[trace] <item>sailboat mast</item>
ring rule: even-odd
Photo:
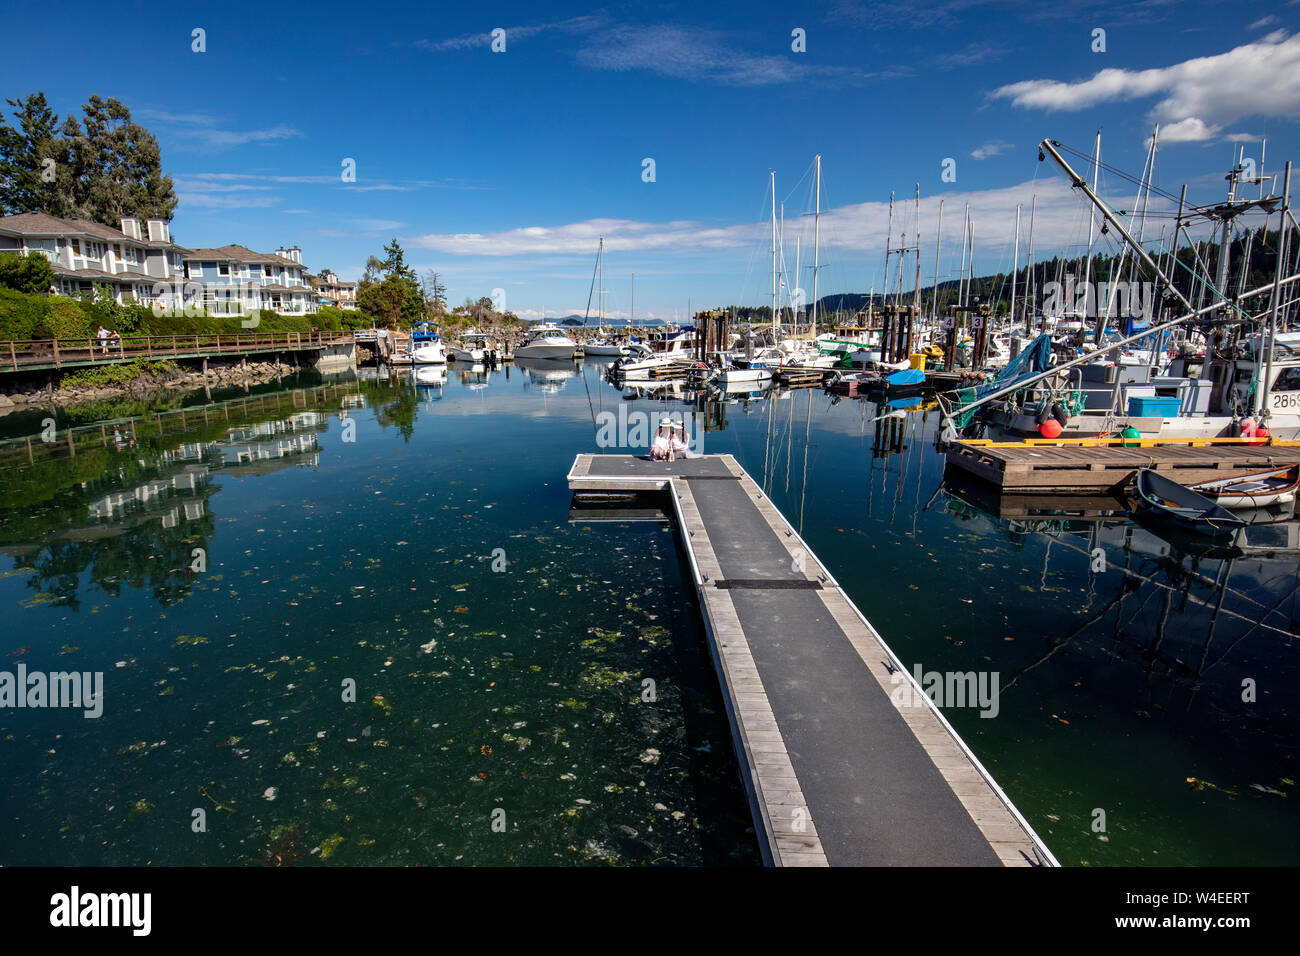
[[[772,235],[771,240],[772,270],[772,286],[771,291],[773,332],[779,339],[779,320],[777,312],[777,223],[775,191],[774,171],[770,171],[770,178]]]
[[[1291,171],[1291,162],[1287,161],[1284,168],[1283,185],[1283,197],[1279,215],[1278,245],[1274,286],[1271,297],[1270,318],[1265,349],[1266,360],[1264,380],[1261,386],[1256,388],[1256,398],[1257,410],[1265,402],[1265,396],[1273,386],[1273,356],[1278,328],[1278,311],[1284,262],[1288,256],[1287,248],[1290,232],[1286,224],[1289,206]],[[1271,412],[1266,406],[1262,412],[1266,418]]]
[[[884,278],[882,285],[882,305],[887,308],[888,304],[889,287],[888,280],[889,262],[891,251],[890,247],[892,238],[892,222],[894,206],[894,192],[891,190],[890,199],[885,255]]]
[[[634,313],[635,297],[635,273],[633,272],[631,276],[631,289],[630,312],[629,318],[630,326],[634,329],[635,323]]]
[[[814,336],[817,324],[818,292],[819,244],[820,187],[821,183],[821,157],[818,153],[815,158],[815,194],[814,239],[813,290],[813,299],[810,317],[810,334]]]
[[[939,305],[938,296],[940,253],[943,210],[943,199],[941,198],[939,205],[936,235],[935,278],[932,294],[932,306],[935,319],[937,320],[939,315]]]
[[[1086,323],[1089,299],[1094,299],[1091,289],[1091,275],[1095,222],[1095,211],[1090,208],[1090,216],[1087,258],[1085,269],[1085,298],[1084,313],[1081,319],[1080,337],[1079,341],[1082,342]],[[1093,193],[1096,193],[1099,177],[1100,147],[1101,134],[1099,129],[1095,141],[1094,160]]]
[[[1013,261],[1012,283],[1010,303],[1010,325],[1014,328],[1015,320],[1015,312],[1018,282],[1018,261],[1022,204],[1017,204]]]
[[[1036,193],[1031,202],[1031,218],[1028,241],[1028,262],[1027,289],[1029,297],[1029,308],[1026,314],[1026,333],[1032,332],[1032,325],[1033,313],[1037,300],[1036,290],[1037,292],[1036,278],[1034,272],[1034,248],[1033,243],[1034,225],[1036,210]]]
[[[916,253],[916,265],[914,290],[913,313],[912,317],[909,321],[909,334],[908,348],[912,349],[911,337],[914,333],[914,323],[920,322],[920,287],[921,267],[920,254],[921,250],[920,233],[920,186],[918,181],[915,186],[916,233],[915,237]]]
[[[798,277],[801,273],[801,236],[796,236],[796,290],[799,288],[798,283]],[[797,308],[798,306],[798,299],[802,297],[798,295],[791,303],[792,320],[795,326],[796,335],[797,334],[798,320]]]
[[[969,203],[966,202],[963,230],[963,240],[962,253],[957,294],[957,304],[959,308],[965,306],[965,284],[968,242],[969,238]]]
[[[599,292],[599,318],[598,325],[603,327],[604,307],[603,257],[603,237],[599,239],[598,256]]]

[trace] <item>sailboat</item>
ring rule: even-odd
[[[599,337],[583,344],[583,355],[601,357],[617,357],[627,355],[628,351],[626,346],[613,342],[605,332],[603,325],[604,312],[603,307],[604,294],[603,269],[603,236],[599,241],[596,269],[599,285],[598,324]],[[589,296],[588,309],[591,304]],[[587,320],[584,316],[584,327]]]

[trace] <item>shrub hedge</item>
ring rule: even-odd
[[[230,334],[254,330],[244,328],[243,322],[252,316],[200,315],[158,315],[149,307],[133,303],[119,305],[101,289],[94,297],[84,296],[78,299],[56,296],[31,295],[0,286],[0,340],[20,340],[62,338],[94,338],[100,325],[125,335],[159,335],[209,333]],[[255,332],[309,332],[313,329],[338,331],[369,327],[371,321],[360,312],[327,307],[315,313],[304,315],[281,315],[271,310],[261,310]]]

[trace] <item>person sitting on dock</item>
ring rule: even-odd
[[[701,457],[698,453],[691,450],[686,440],[685,422],[681,421],[672,424],[671,443],[671,450],[673,457],[687,459]]]
[[[651,459],[657,461],[670,461],[674,460],[672,433],[673,424],[670,418],[664,417],[661,421],[657,432],[651,444]]]

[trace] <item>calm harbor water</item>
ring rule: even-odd
[[[733,453],[782,509],[903,660],[926,671],[998,672],[998,716],[947,706],[944,713],[1065,865],[1296,864],[1300,849],[1295,787],[1300,667],[1295,663],[1300,546],[1294,521],[1259,526],[1235,545],[1212,548],[1125,520],[1010,513],[943,469],[932,411],[877,422],[878,406],[807,391],[705,402],[689,392],[619,393],[591,362],[413,376],[299,381],[228,395],[174,397],[167,408],[98,409],[134,420],[92,424],[86,411],[60,416],[59,427],[78,425],[75,453],[39,442],[39,416],[0,418],[0,587],[0,671],[104,671],[103,716],[87,720],[76,710],[0,710],[0,753],[10,780],[0,800],[0,864],[756,864],[759,858],[676,533],[659,523],[601,522],[571,511],[565,476],[575,453],[593,451],[606,413],[699,414],[704,451]]]

